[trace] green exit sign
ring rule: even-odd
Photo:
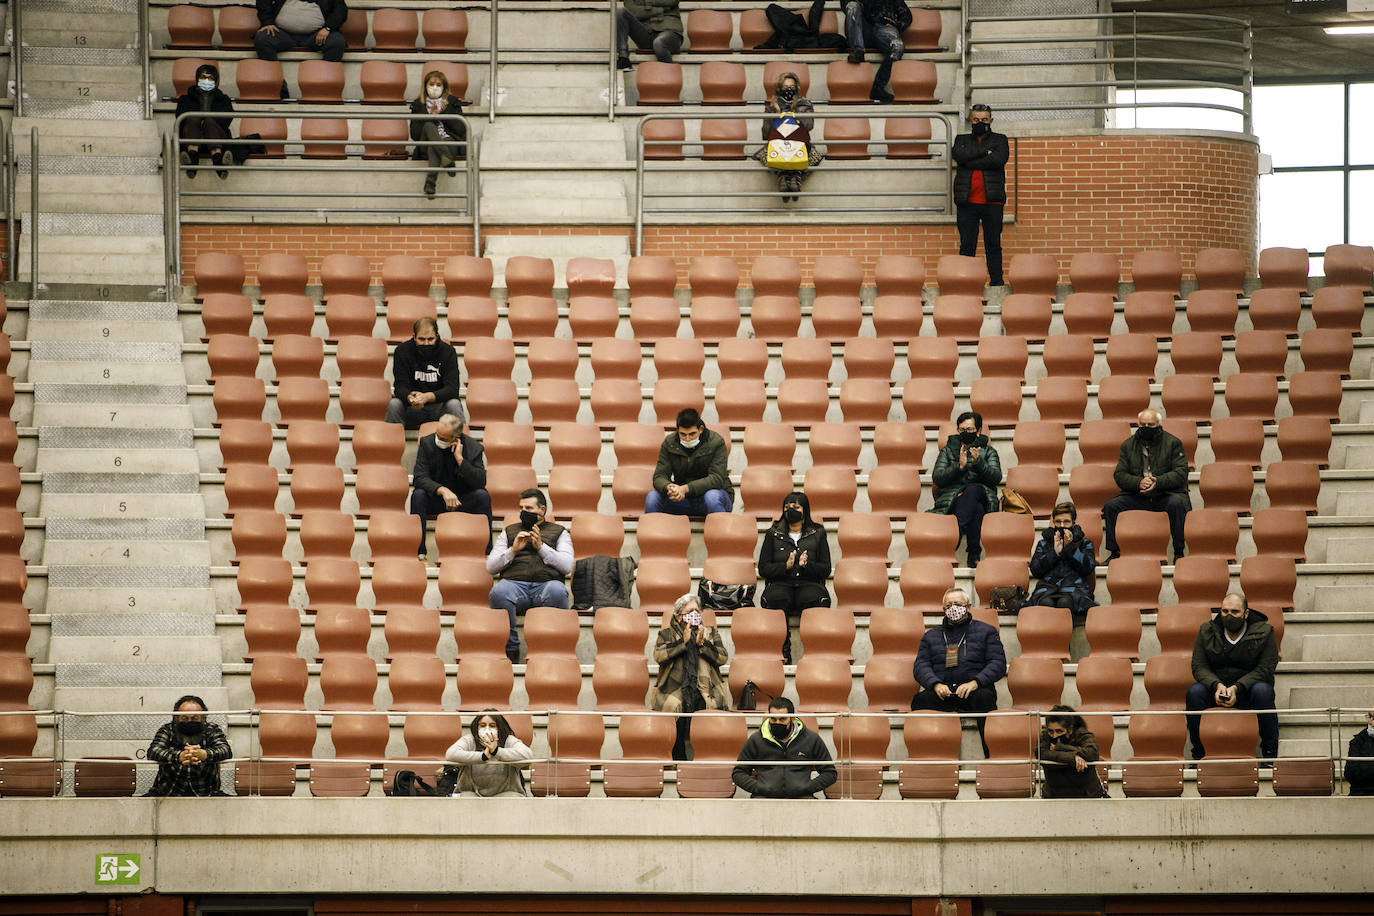
[[[116,885],[136,885],[140,883],[140,854],[97,854],[96,861],[95,885],[99,886]]]

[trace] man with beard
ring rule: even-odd
[[[402,423],[409,429],[415,429],[424,423],[438,420],[443,414],[452,414],[463,422],[464,416],[459,398],[460,376],[456,352],[452,346],[439,338],[437,323],[432,317],[417,319],[413,326],[413,338],[396,346],[393,359],[394,396],[387,405],[386,422]]]

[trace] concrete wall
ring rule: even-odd
[[[442,802],[430,799],[7,799],[0,803],[0,887],[8,895],[94,893],[95,859],[99,853],[140,853],[144,888],[167,894],[377,894],[494,892],[516,894],[785,894],[930,897],[1070,895],[1374,893],[1374,872],[1368,868],[1368,834],[1374,799],[1333,797],[1317,799],[1236,799],[924,802],[841,802],[523,799]]]
[[[1186,273],[1197,250],[1210,247],[1236,247],[1250,256],[1249,275],[1254,275],[1256,243],[1257,147],[1253,138],[1229,133],[1191,132],[1160,134],[1126,131],[1048,134],[1013,130],[1013,158],[1007,167],[1011,192],[1003,241],[1006,259],[1023,252],[1057,254],[1064,278],[1072,255],[1084,251],[1116,253],[1127,266],[1134,252],[1167,246],[1181,251]],[[881,220],[875,217],[851,224],[790,215],[783,219],[762,214],[754,220],[645,226],[644,254],[675,256],[683,286],[691,257],[728,251],[745,260],[784,252],[810,266],[821,255],[842,254],[860,256],[869,272],[880,253],[921,255],[932,271],[940,256],[958,251],[952,216]],[[381,260],[393,252],[433,256],[436,283],[441,282],[444,257],[471,252],[471,227],[424,225],[270,225],[222,224],[182,226],[183,282],[191,283],[196,255],[205,251],[234,251],[244,256],[250,285],[256,282],[257,254],[271,250],[305,253],[315,282],[322,258],[329,253],[366,253],[373,259],[375,279],[380,277]],[[633,235],[626,226],[507,226],[483,229],[484,235]]]

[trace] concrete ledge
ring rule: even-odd
[[[99,892],[93,884],[95,855],[112,852],[141,854],[143,888],[163,893],[439,893],[470,893],[472,873],[500,874],[503,893],[690,893],[708,885],[717,894],[776,894],[776,874],[787,874],[786,891],[819,895],[920,896],[1076,894],[1245,893],[1365,893],[1374,891],[1374,874],[1367,866],[1368,825],[1374,802],[1365,798],[1060,801],[1049,807],[1037,801],[803,803],[772,800],[492,799],[476,802],[369,798],[365,799],[111,799],[5,800],[0,807],[0,882],[10,894]],[[1065,855],[1089,844],[1092,855]]]

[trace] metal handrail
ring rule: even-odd
[[[645,192],[645,171],[693,170],[670,160],[653,160],[666,165],[661,169],[647,169],[645,146],[754,146],[762,144],[757,140],[715,140],[709,141],[645,140],[644,127],[649,122],[659,120],[695,121],[728,120],[762,121],[766,115],[760,112],[745,113],[736,109],[729,112],[678,112],[644,115],[639,118],[636,129],[635,182],[635,251],[642,254],[645,207],[645,198],[663,198],[701,196],[689,190],[650,194]],[[953,117],[947,112],[930,109],[914,110],[884,110],[880,113],[888,120],[921,118],[939,122],[944,132],[943,138],[895,141],[903,144],[920,143],[938,147],[951,145],[956,132]],[[929,171],[940,167],[944,172],[943,190],[936,192],[910,191],[907,196],[925,197],[938,196],[943,203],[938,207],[905,209],[952,213],[952,158],[944,155],[942,163],[936,166],[912,167],[912,170]],[[815,199],[840,197],[848,199],[890,193],[851,189],[841,192],[799,192],[799,196]],[[806,117],[819,120],[861,117],[866,113],[862,110],[844,111],[807,111]],[[762,166],[746,161],[727,166],[728,160],[716,160],[710,171],[756,172]],[[768,191],[718,192],[712,196],[720,198],[776,196],[782,192]],[[861,212],[896,212],[902,209],[889,206],[869,208],[850,206],[826,213]],[[713,207],[710,212],[770,212],[758,209],[745,210]],[[850,142],[836,139],[836,143]]]
[[[31,162],[30,166],[31,178],[31,202],[29,220],[25,230],[30,233],[31,243],[30,257],[31,265],[31,281],[30,298],[34,300],[40,298],[39,269],[39,230],[40,192],[39,182],[40,170],[40,145],[38,129],[36,125],[31,128]]]
[[[445,194],[440,197],[463,198],[472,221],[474,254],[480,254],[479,176],[478,144],[471,119],[464,115],[445,115],[446,119],[461,121],[466,129],[467,137],[464,141],[366,140],[290,140],[229,138],[212,142],[225,147],[242,147],[259,144],[284,146],[306,143],[325,146],[392,146],[397,148],[457,145],[465,150],[465,185],[463,194]],[[182,206],[180,154],[183,142],[179,135],[181,125],[186,119],[204,117],[204,112],[186,112],[176,117],[168,134],[169,178],[169,230],[179,236],[183,212],[224,212],[227,208],[186,208]],[[246,108],[237,110],[232,114],[238,118],[259,116],[299,120],[317,120],[321,119],[415,121],[433,120],[434,115],[405,112],[342,112],[326,109],[295,111],[285,114],[279,110]],[[222,167],[229,172],[376,172],[372,166],[361,164],[315,166],[304,160],[291,164],[267,166],[248,162]],[[264,196],[261,191],[195,191],[198,196],[225,199]],[[174,259],[170,259],[173,275],[179,284],[182,271],[180,242],[173,246]],[[356,192],[353,198],[419,196],[393,193]],[[388,170],[417,174],[432,171],[426,163],[412,167]],[[360,208],[349,212],[411,213],[392,209]],[[295,197],[334,197],[338,195],[320,192],[296,192]],[[198,168],[212,170],[217,166],[201,164]],[[208,141],[184,141],[203,145]]]
[[[618,45],[617,34],[618,30],[617,21],[617,0],[608,0],[609,22],[608,46],[609,68],[608,91],[608,120],[615,121],[615,105],[618,79],[617,56]]]
[[[17,174],[14,161],[14,139],[12,129],[6,129],[0,136],[0,171],[3,177],[7,235],[6,240],[6,260],[9,280],[18,281],[17,253],[17,242],[15,230],[15,212],[16,196],[14,184]]]
[[[972,16],[968,0],[962,2],[964,40],[961,49],[965,109],[972,103],[975,91],[1069,89],[1096,90],[1097,101],[1066,103],[1056,100],[1035,103],[979,98],[1002,111],[1055,111],[1070,110],[1104,112],[1118,109],[1163,108],[1203,108],[1241,115],[1244,133],[1252,132],[1252,91],[1253,79],[1252,35],[1248,21],[1239,18],[1205,13],[1148,12],[1109,12],[1078,14],[1011,16]],[[1072,80],[973,83],[977,68],[1015,68],[1021,63],[1014,46],[1091,44],[1098,50],[1094,57],[1078,60],[1034,61],[1035,67],[1093,66],[1099,75],[1094,79]],[[1204,102],[1173,103],[1115,102],[1106,93],[1112,89],[1143,89],[1217,88],[1242,93],[1241,106]],[[1098,23],[1097,34],[1006,35],[981,39],[974,36],[975,25],[1028,22]],[[1234,81],[1220,76],[1207,79],[1138,79],[1141,64],[1193,66],[1235,75]],[[1198,48],[1198,58],[1136,54],[1141,42],[1167,43],[1184,54],[1189,46]],[[998,46],[1011,46],[1002,59],[975,59],[975,51]],[[1131,65],[1131,77],[1119,79],[1111,68],[1119,64]],[[1214,37],[1201,32],[1239,32],[1239,38]],[[1188,33],[1167,31],[1169,23],[1180,23]],[[1235,52],[1235,60],[1216,59],[1222,51]],[[1130,54],[1119,54],[1116,45],[1129,43]],[[1129,30],[1112,31],[1112,24],[1127,23]]]
[[[141,79],[140,88],[142,97],[143,119],[150,120],[153,116],[151,74],[151,63],[149,51],[151,46],[149,12],[149,0],[138,0],[138,23],[137,50],[141,66]]]
[[[499,54],[498,35],[499,0],[490,0],[489,29],[488,93],[489,97],[488,114],[488,122],[493,124],[496,118],[497,96],[498,58]]]
[[[22,3],[13,2],[9,4],[11,13],[13,28],[12,38],[13,42],[13,65],[15,90],[14,111],[15,117],[22,117],[24,112],[23,71],[23,54],[21,16]],[[17,267],[15,271],[17,277]]]
[[[164,179],[164,255],[166,274],[166,284],[165,297],[168,302],[174,301],[180,282],[179,266],[180,262],[180,210],[174,177],[178,171],[176,167],[178,162],[173,141],[173,133],[169,132],[163,136],[162,152]]]

